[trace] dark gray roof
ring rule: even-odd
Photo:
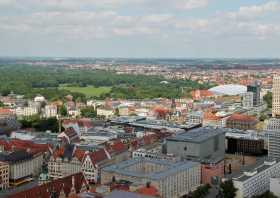
[[[199,128],[191,129],[191,130],[179,133],[175,136],[173,137],[167,138],[167,140],[191,142],[198,143],[205,141],[213,137],[221,134],[225,134],[226,130],[222,128],[208,127],[201,127]]]
[[[32,159],[33,155],[23,150],[18,150],[20,151],[16,151],[9,153],[1,153],[0,156],[0,161],[4,161],[10,163],[15,163],[19,161],[22,161]]]

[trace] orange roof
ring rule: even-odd
[[[157,189],[153,186],[145,187],[147,186],[140,188],[136,191],[140,194],[150,196],[158,196],[159,194]]]
[[[228,118],[228,121],[244,121],[253,122],[257,121],[255,117],[242,114],[238,114],[236,113],[232,115]]]
[[[207,90],[193,90],[191,93],[193,99],[198,99],[202,98],[209,97],[213,96],[213,93]]]
[[[218,120],[222,119],[211,112],[204,112],[203,117],[203,119],[208,120],[215,120],[213,121]]]
[[[13,113],[10,109],[0,108],[0,114],[13,114]]]

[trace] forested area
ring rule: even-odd
[[[70,93],[76,98],[85,99],[85,95],[80,93],[71,92],[67,90],[63,90],[59,89],[59,85],[64,84],[81,87],[90,86],[100,87],[107,86],[112,88],[110,92],[99,96],[100,99],[107,97],[132,99],[133,98],[141,99],[146,98],[156,98],[160,97],[173,98],[177,98],[183,96],[188,95],[191,90],[201,88],[207,88],[210,86],[206,84],[203,85],[190,80],[169,80],[167,84],[160,83],[167,80],[163,77],[159,76],[150,76],[125,74],[119,75],[112,72],[96,70],[76,69],[68,69],[63,67],[53,66],[44,67],[40,66],[18,65],[0,66],[0,92],[2,95],[6,95],[12,91],[17,94],[23,94],[27,97],[32,97],[38,94],[40,94],[51,100],[61,98]]]

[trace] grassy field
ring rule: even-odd
[[[83,87],[74,87],[60,86],[60,89],[63,89],[68,90],[72,92],[76,92],[84,94],[88,97],[100,96],[101,94],[105,94],[110,92],[111,91],[111,87],[95,87],[91,86]]]

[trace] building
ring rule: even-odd
[[[197,112],[190,112],[187,114],[186,123],[189,124],[202,124],[203,122],[203,112],[199,111],[195,111]]]
[[[268,131],[280,131],[280,119],[276,118],[271,118],[267,120],[265,120],[265,124],[264,129]]]
[[[17,130],[20,126],[16,118],[16,116],[12,110],[8,109],[6,109],[0,108],[0,133],[5,134],[9,133],[10,131]]]
[[[191,93],[193,99],[196,100],[204,99],[206,98],[213,97],[214,95],[211,91],[207,90],[193,90]]]
[[[58,113],[58,109],[56,105],[46,105],[44,109],[44,117],[49,118],[53,117],[57,117]]]
[[[226,121],[228,117],[229,116],[219,116],[211,112],[204,112],[203,115],[203,126],[218,127],[222,128],[226,126]]]
[[[187,194],[191,191],[196,189],[200,185],[201,177],[201,168],[199,163],[189,161],[185,161],[174,163],[169,161],[161,160],[151,160],[140,158],[128,160],[111,166],[106,167],[102,169],[101,182],[103,184],[110,183],[112,179],[119,180],[125,180],[131,182],[135,185],[142,186],[148,183],[158,189],[160,196],[164,198],[177,198]]]
[[[115,144],[109,145],[105,148],[99,148],[92,152],[85,150],[80,149],[73,145],[66,145],[55,150],[49,160],[48,165],[48,169],[49,177],[53,179],[60,178],[73,174],[80,172],[82,172],[88,182],[92,183],[96,183],[100,182],[100,169],[104,167],[105,165],[117,163],[127,158],[125,150],[124,145],[117,142],[113,143]]]
[[[30,116],[39,114],[39,110],[38,107],[34,106],[29,106],[27,107],[17,107],[15,111],[17,116],[20,117],[26,116]]]
[[[162,154],[161,151],[162,150],[148,150],[141,148],[139,149],[138,149],[132,152],[132,158],[139,158],[152,159],[163,160],[178,161],[178,160],[175,156],[171,155]]]
[[[67,120],[63,120],[63,123],[62,124],[65,129],[72,127],[78,134],[79,136],[85,134],[83,133],[87,133],[89,129],[93,128],[93,124],[91,120],[86,118],[81,118],[83,119],[75,119]]]
[[[254,167],[250,167],[248,170],[244,171],[239,175],[236,176],[232,178],[234,186],[238,189],[236,197],[237,198],[251,197],[253,196],[262,194],[270,189],[270,178],[273,177],[279,177],[280,175],[280,162],[276,160],[269,160],[269,159],[258,164]]]
[[[114,115],[114,110],[113,108],[99,107],[97,109],[97,116],[99,116],[103,117],[107,119],[113,117]]]
[[[5,152],[0,154],[0,160],[9,164],[9,174],[10,184],[16,186],[26,181],[33,176],[38,175],[42,167],[43,163],[43,153],[32,154],[23,150],[17,150],[19,151],[15,151],[7,153]]]
[[[48,165],[48,171],[49,177],[53,179],[62,178],[69,175],[74,174],[81,172],[82,162],[85,152],[82,151],[78,149],[77,148],[76,150],[74,145],[67,144],[65,146],[55,150],[49,160]]]
[[[221,128],[207,127],[200,127],[202,128],[197,128],[186,132],[182,132],[172,137],[166,138],[167,154],[173,154],[182,158],[194,160],[204,161],[213,160],[220,161],[224,159],[225,149],[225,130]]]
[[[212,184],[214,181],[219,180],[224,177],[224,168],[225,142],[225,130],[221,128],[207,127],[200,127],[202,128],[193,129],[187,132],[180,133],[173,137],[168,137],[166,140],[166,149],[168,154],[173,154],[183,159],[187,159],[200,162],[201,164],[202,183],[205,184],[207,183]]]
[[[1,162],[0,160],[0,191],[3,190],[8,189],[9,187],[9,164],[5,162]]]
[[[33,187],[7,196],[7,198],[17,198],[22,197],[20,198],[34,197],[43,198],[43,197],[47,198],[56,197],[62,198],[69,197],[76,197],[76,194],[79,193],[86,192],[89,187],[82,173],[75,173],[77,174],[69,175],[69,176],[57,179],[51,181],[41,185],[37,185]]]
[[[242,101],[242,105],[244,108],[248,108],[249,109],[253,107],[254,105],[254,93],[252,92],[247,92],[242,94],[241,93]]]
[[[252,130],[256,129],[257,121],[257,119],[255,117],[241,114],[235,113],[228,118],[226,122],[226,127],[229,128],[244,130]]]
[[[226,133],[226,152],[232,154],[241,153],[245,155],[260,155],[264,154],[265,146],[265,142],[263,138],[259,136],[258,135],[257,133],[253,133],[242,131],[230,131]]]
[[[275,196],[280,197],[280,178],[278,177],[274,177],[270,178],[270,192],[272,192]]]
[[[253,106],[257,106],[261,104],[261,99],[260,95],[261,91],[261,83],[258,81],[254,82],[256,83],[247,86],[247,92],[252,92],[253,94]]]
[[[269,131],[268,134],[268,156],[271,158],[280,159],[280,133],[277,131]]]
[[[272,116],[274,117],[278,117],[280,114],[280,76],[274,76],[273,79],[272,97]]]

